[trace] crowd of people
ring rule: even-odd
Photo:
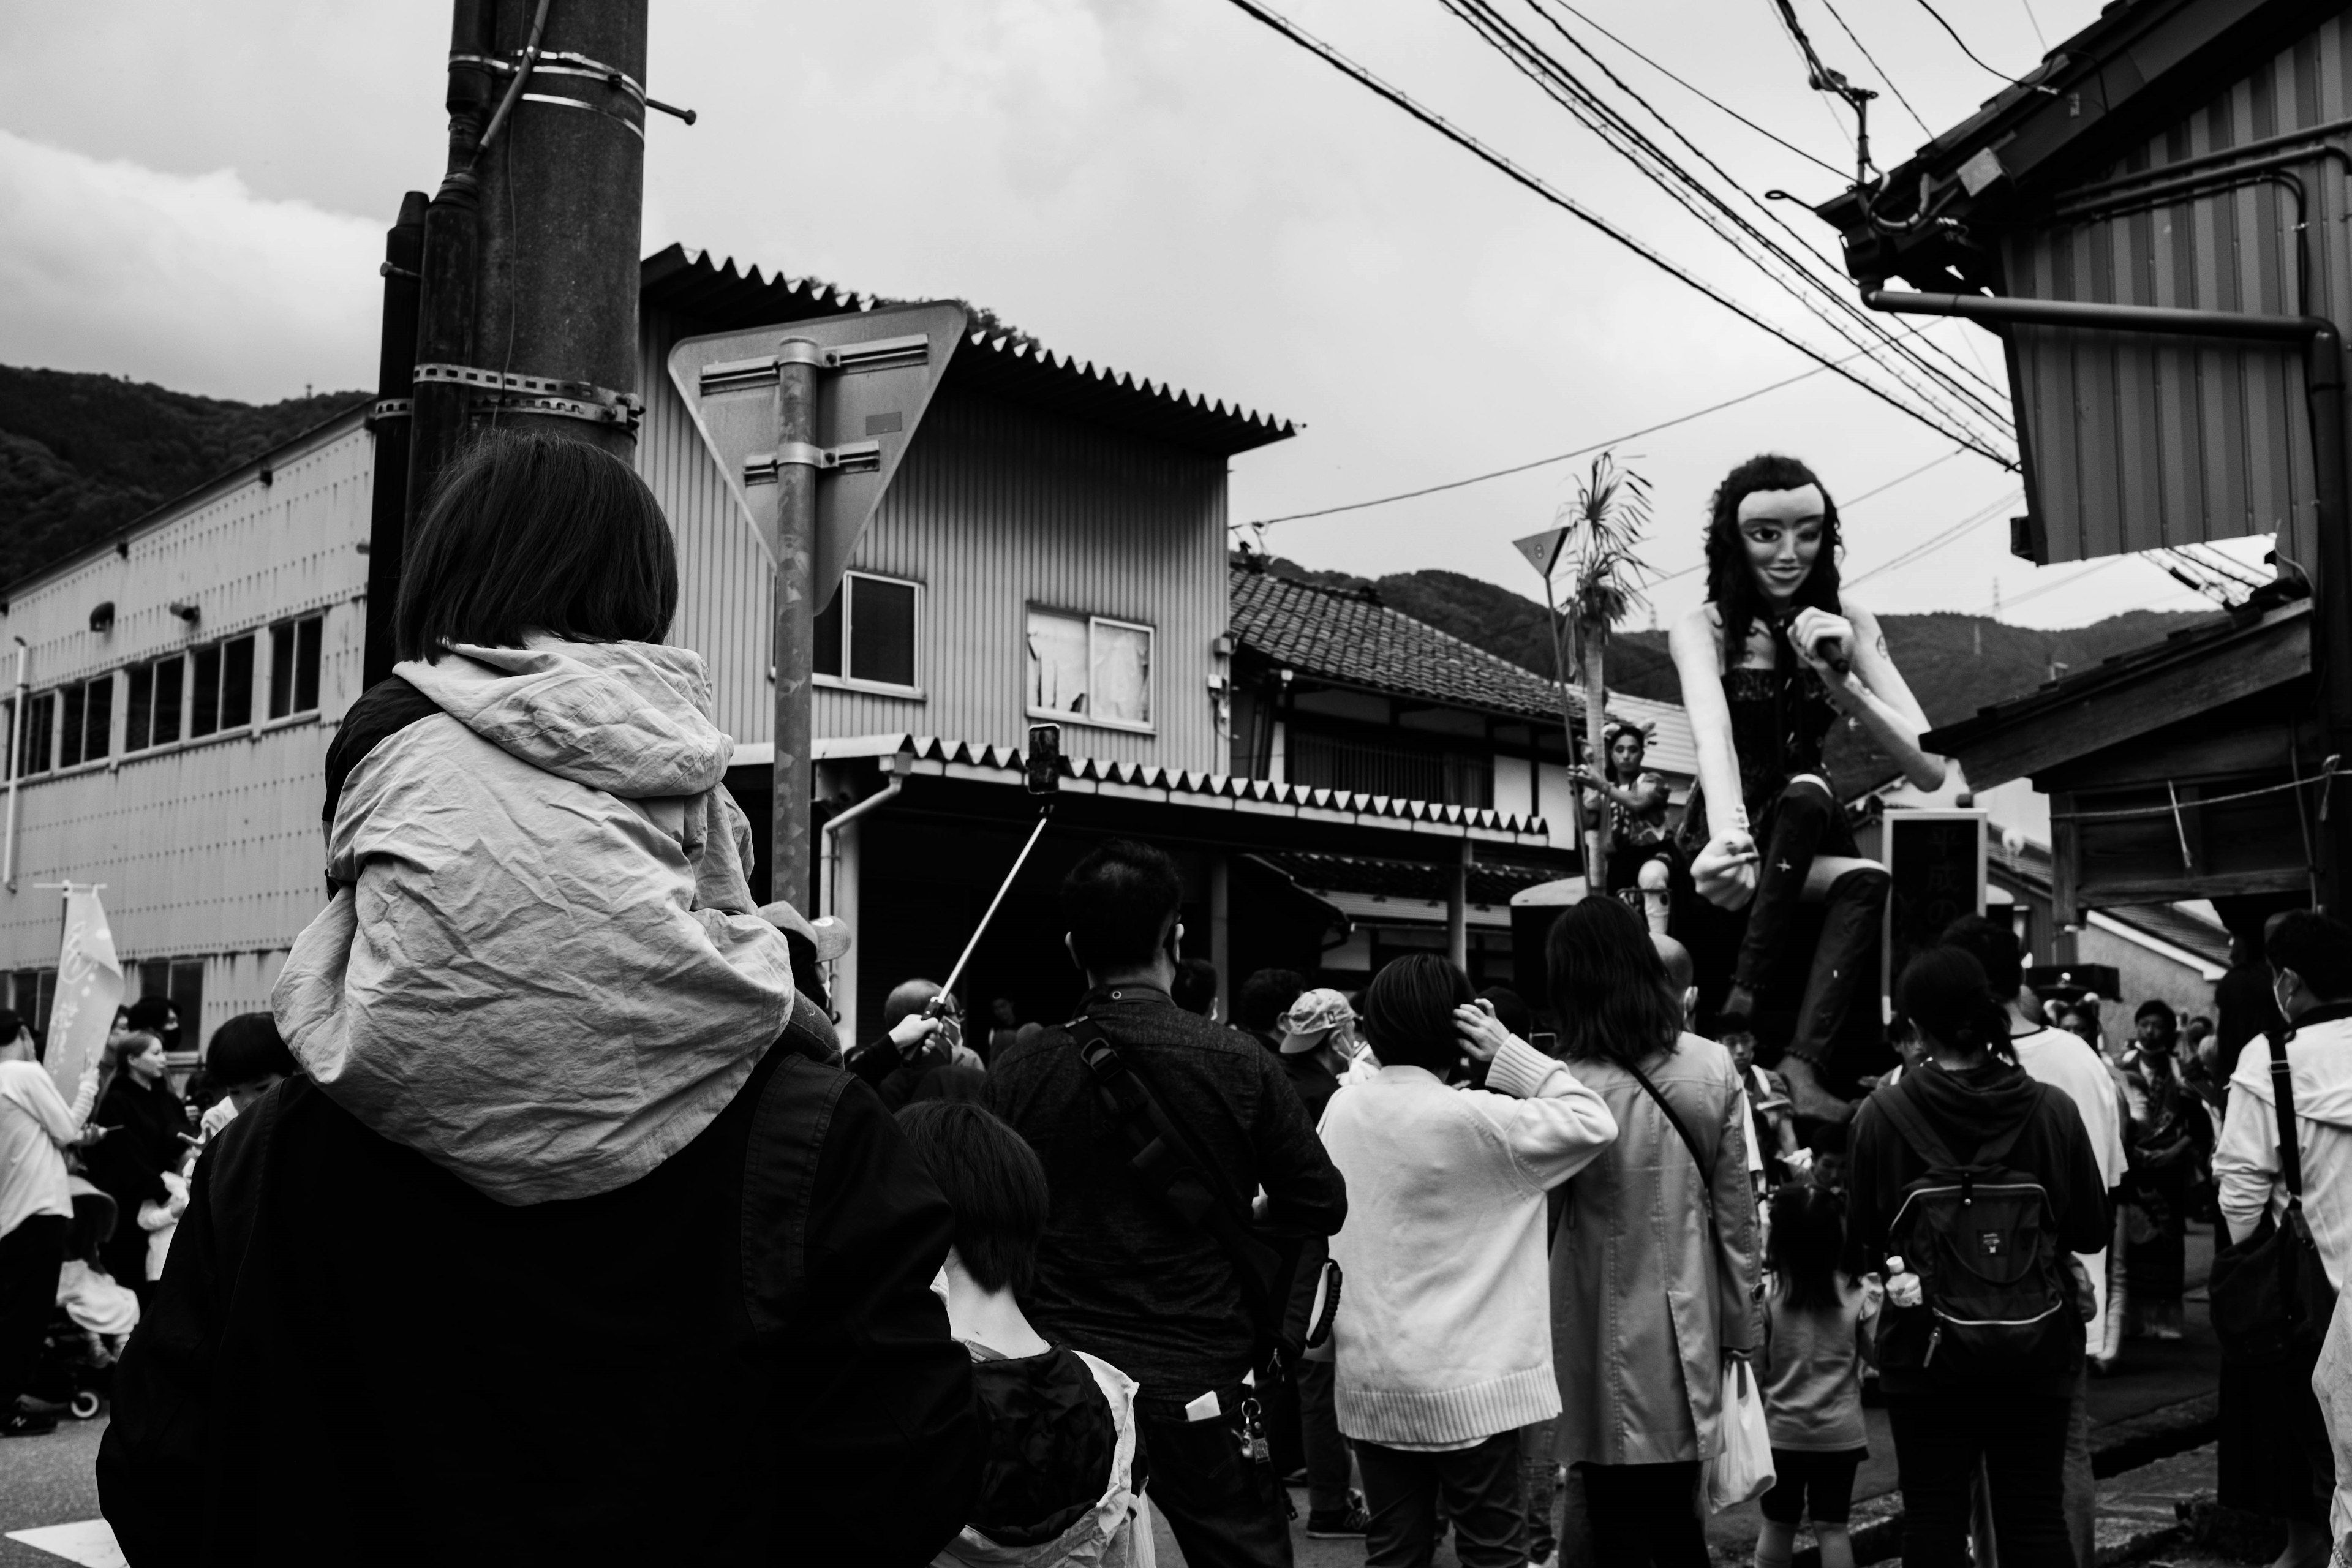
[[[1692,952],[1655,927],[1653,800],[1634,734],[1612,751],[1629,892],[1567,907],[1543,939],[1544,1010],[1431,952],[1391,961],[1353,995],[1270,969],[1233,985],[1186,951],[1177,862],[1133,840],[1094,844],[1061,880],[1059,934],[1078,971],[1065,1020],[1026,1023],[1001,998],[969,1035],[959,998],[919,978],[893,989],[872,1038],[835,1039],[818,931],[749,891],[751,833],[721,784],[730,757],[697,656],[662,644],[678,591],[667,526],[627,465],[573,442],[509,434],[460,458],[411,549],[395,620],[403,662],[345,715],[327,760],[330,904],[289,954],[272,1006],[215,1031],[199,1090],[172,1088],[170,1004],[138,1002],[69,1102],[20,1019],[0,1013],[0,1420],[29,1436],[49,1418],[26,1402],[61,1303],[109,1361],[114,1405],[98,1462],[104,1511],[130,1563],[370,1559],[1150,1564],[1160,1521],[1195,1568],[1291,1562],[1291,1483],[1306,1487],[1308,1537],[1358,1540],[1379,1568],[1427,1564],[1446,1535],[1463,1568],[1708,1563],[1708,1511],[1759,1500],[1759,1568],[1785,1568],[1805,1527],[1840,1568],[1874,1381],[1901,1476],[1906,1563],[1956,1565],[1988,1531],[2012,1568],[2093,1562],[2087,1380],[2124,1331],[2181,1332],[2186,1230],[2213,1205],[2238,1253],[2306,1233],[2332,1290],[2352,1248],[2352,929],[2309,911],[2273,920],[2260,954],[2277,1022],[2234,1043],[2142,1006],[2129,1049],[2103,1055],[2091,999],[2053,1017],[2006,923],[1969,916],[1906,962],[1893,995],[1901,1059],[1849,1113],[1826,1115],[1819,1061],[1760,1061],[1741,994],[1717,1040],[1699,1032]],[[2287,1568],[2326,1561],[2336,1470],[2328,1369],[2352,1378],[2352,1318],[2223,1376],[2222,1498],[2290,1521]],[[1801,779],[1745,842],[1797,846],[1856,909],[1870,894]],[[1831,974],[1806,1004],[1816,1032],[1850,1001]],[[1755,981],[1786,932],[1741,955]]]

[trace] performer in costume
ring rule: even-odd
[[[1643,910],[1653,934],[1666,935],[1669,921],[1671,873],[1675,852],[1667,826],[1668,791],[1663,778],[1644,767],[1648,737],[1644,729],[1621,720],[1605,722],[1601,736],[1607,773],[1598,777],[1583,765],[1570,766],[1568,777],[1584,789],[1589,803],[1601,796],[1611,820],[1611,846],[1606,867],[1606,891]]]
[[[1697,748],[1699,787],[1685,815],[1685,842],[1699,845],[1690,869],[1698,893],[1718,908],[1748,911],[1729,993],[1717,1018],[1720,1033],[1753,1032],[1757,995],[1774,971],[1808,956],[1790,951],[1799,904],[1826,903],[1822,939],[1811,959],[1794,1033],[1779,1063],[1801,1113],[1839,1119],[1852,1109],[1824,1084],[1826,1057],[1861,984],[1889,886],[1885,868],[1862,858],[1822,765],[1822,740],[1841,716],[1866,731],[1918,789],[1937,789],[1945,778],[1944,762],[1920,749],[1926,716],[1894,665],[1874,616],[1839,599],[1837,510],[1815,475],[1797,459],[1767,454],[1738,466],[1714,493],[1706,547],[1710,597],[1674,626],[1669,641]]]

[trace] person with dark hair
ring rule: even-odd
[[[2284,1222],[2287,1196],[2282,1171],[2273,1047],[2284,1047],[2300,1167],[2303,1213],[2333,1289],[2352,1286],[2352,927],[2315,911],[2295,910],[2272,916],[2264,939],[2275,1004],[2286,1025],[2276,1036],[2258,1037],[2242,1051],[2230,1086],[2227,1112],[2212,1161],[2221,1215],[2232,1243],[2246,1242],[2264,1221]],[[2288,1542],[2276,1563],[2290,1568],[2327,1561],[2329,1509],[2336,1483],[2333,1450],[2311,1382],[2315,1358],[2305,1356],[2258,1366],[2225,1357],[2221,1373],[2219,1496],[2223,1504],[2285,1521]]]
[[[1027,1142],[995,1116],[973,1103],[931,1100],[908,1105],[896,1117],[909,1144],[955,1212],[954,1240],[941,1269],[950,1331],[970,1354],[982,1445],[981,1482],[962,1531],[934,1560],[939,1568],[1006,1563],[1009,1553],[1127,1568],[1137,1561],[1137,1538],[1151,1534],[1148,1507],[1132,1486],[1139,1447],[1133,1411],[1136,1382],[1107,1361],[1047,1341],[1024,1315],[1021,1299],[1031,1291],[1051,1203],[1044,1170]]]
[[[1218,996],[1220,979],[1215,966],[1206,959],[1192,958],[1181,961],[1178,966],[1172,997],[1180,1007],[1214,1022],[1218,1021]]]
[[[2116,1081],[2104,1059],[2083,1039],[2042,1022],[2039,999],[2025,983],[2022,947],[2012,926],[2005,920],[1970,913],[1955,921],[1941,933],[1940,942],[1966,952],[1979,963],[1993,995],[2006,1009],[2009,1047],[2030,1077],[2066,1095],[2083,1120],[2109,1202],[2126,1177],[2125,1115]],[[2071,1395],[2063,1494],[2069,1534],[2078,1563],[2094,1561],[2097,1496],[2088,1437],[2087,1396],[2090,1371],[2106,1351],[2108,1248],[2076,1255],[2092,1286],[2094,1307],[2084,1370]]]
[[[2168,1003],[2152,997],[2135,1010],[2135,1042],[2120,1058],[2130,1117],[2130,1168],[2122,1184],[2127,1224],[2124,1260],[2127,1292],[2126,1335],[2178,1342],[2183,1335],[2183,1298],[2186,1286],[2185,1241],[2189,1212],[2213,1144],[2213,1127],[2201,1101],[2187,1082],[2178,1058],[2178,1016]]]
[[[1740,1080],[1725,1048],[1684,1029],[1682,1007],[1643,921],[1622,902],[1590,897],[1561,913],[1545,942],[1552,1005],[1569,1069],[1604,1101],[1620,1135],[1570,1186],[1567,1212],[1555,1233],[1549,1269],[1554,1358],[1560,1386],[1559,1458],[1580,1473],[1600,1562],[1696,1568],[1710,1561],[1696,1496],[1700,1465],[1723,1447],[1722,1384],[1727,1358],[1745,1358],[1754,1342],[1751,1309],[1758,1275],[1758,1240]]]
[[[1234,1026],[1258,1040],[1270,1053],[1278,1053],[1283,1037],[1280,1020],[1307,986],[1306,979],[1296,971],[1270,967],[1252,973],[1242,984],[1235,999]]]
[[[2217,1016],[2215,1075],[2225,1087],[2231,1079],[2245,1045],[2284,1026],[2273,993],[2273,977],[2265,959],[2263,923],[2240,915],[2231,921],[2230,965],[2214,987],[2214,1005]]]
[[[198,1137],[207,1143],[226,1125],[281,1082],[300,1071],[284,1043],[272,1015],[258,1012],[234,1016],[216,1030],[205,1054],[212,1087],[222,1098],[202,1112]]]
[[[1546,1194],[1591,1163],[1617,1135],[1617,1125],[1600,1096],[1500,1023],[1495,1005],[1475,1001],[1461,969],[1435,954],[1411,954],[1384,965],[1363,994],[1364,1027],[1381,1068],[1373,1079],[1340,1089],[1323,1121],[1322,1136],[1351,1194],[1349,1220],[1331,1244],[1344,1280],[1334,1332],[1339,1427],[1355,1442],[1370,1510],[1369,1564],[1428,1564],[1441,1516],[1453,1520],[1457,1560],[1467,1568],[1522,1568],[1529,1560],[1520,1494],[1518,1428],[1556,1417],[1561,1406],[1546,1318]],[[1448,1072],[1464,1053],[1489,1066],[1483,1090],[1448,1088]]]
[[[162,1043],[167,1054],[181,1048],[182,1021],[175,1004],[166,995],[150,994],[136,999],[124,1010],[124,1026],[129,1029],[152,1034]]]
[[[1940,787],[1946,766],[1919,745],[1928,722],[1895,664],[1874,616],[1839,595],[1839,515],[1825,488],[1809,468],[1790,457],[1759,456],[1735,468],[1714,493],[1706,546],[1708,599],[1674,626],[1669,641],[1697,748],[1699,786],[1685,810],[1682,840],[1697,847],[1690,867],[1697,892],[1720,910],[1747,911],[1729,991],[1717,1014],[1718,1034],[1755,1029],[1767,979],[1785,970],[1807,974],[1793,1032],[1783,1048],[1762,1058],[1787,1076],[1799,1115],[1840,1119],[1850,1110],[1835,1091],[1831,1050],[1857,994],[1888,890],[1885,868],[1861,856],[1822,761],[1822,740],[1841,716],[1860,729],[1921,790]],[[1825,905],[1821,938],[1811,956],[1790,951],[1799,905]]]
[[[1877,1339],[1881,1384],[1896,1448],[1905,1508],[1904,1562],[1947,1568],[1968,1562],[1972,1479],[1983,1465],[2003,1564],[2070,1568],[2075,1560],[2062,1500],[2071,1404],[2083,1368],[2084,1322],[2093,1307],[2089,1280],[2072,1254],[2095,1252],[2106,1237],[2105,1184],[2081,1116],[2066,1094],[2035,1079],[1994,1049],[2009,1041],[2009,1018],[1976,958],[1957,946],[1936,946],[1915,955],[1897,982],[1895,1004],[1921,1039],[1922,1060],[1864,1101],[1851,1128],[1846,1272],[1855,1278],[1885,1265],[1888,1296]],[[2003,1339],[1990,1347],[1943,1328],[1953,1301],[1925,1290],[1964,1289],[1988,1257],[2004,1288],[2023,1295],[2043,1289],[2056,1304],[2038,1308],[2030,1343]],[[1976,1172],[1978,1215],[1958,1239],[1928,1230],[1958,1170]],[[2032,1184],[2042,1190],[2013,1229],[1991,1193]],[[1984,1311],[2007,1320],[2014,1310],[2004,1295]],[[1929,1245],[1973,1247],[1946,1261]]]
[[[92,1059],[81,1079],[77,1103],[69,1106],[37,1059],[32,1034],[14,1011],[0,1010],[0,1438],[37,1436],[54,1429],[55,1418],[23,1409],[20,1402],[41,1352],[46,1328],[55,1307],[73,1213],[64,1152],[85,1142],[83,1125],[96,1099],[99,1063]]]
[[[1860,1364],[1874,1359],[1875,1328],[1884,1291],[1875,1275],[1852,1276],[1843,1271],[1844,1204],[1836,1194],[1806,1184],[1792,1184],[1780,1188],[1771,1199],[1765,1261],[1768,1287],[1762,1320],[1763,1342],[1757,1366],[1770,1438],[1776,1484],[1760,1500],[1764,1523],[1755,1552],[1755,1568],[1789,1568],[1797,1528],[1810,1514],[1823,1568],[1853,1568],[1854,1556],[1847,1528],[1854,1475],[1868,1448],[1860,1389]]]
[[[1075,1021],[1012,1047],[989,1073],[985,1103],[1029,1141],[1045,1167],[1053,1205],[1028,1314],[1043,1331],[1120,1367],[1142,1384],[1136,1403],[1150,1467],[1150,1494],[1193,1568],[1290,1563],[1290,1541],[1270,1467],[1251,1463],[1243,1439],[1256,1397],[1243,1383],[1256,1358],[1257,1335],[1233,1259],[1214,1236],[1184,1217],[1138,1176],[1119,1122],[1104,1110],[1080,1049],[1100,1038],[1188,1139],[1190,1162],[1235,1220],[1246,1219],[1261,1189],[1265,1224],[1307,1237],[1336,1233],[1347,1215],[1347,1192],[1276,1056],[1249,1038],[1178,1008],[1170,994],[1180,953],[1182,885],[1174,861],[1150,845],[1111,839],[1079,858],[1061,885],[1066,945],[1088,988]]]
[[[347,710],[327,752],[328,906],[296,940],[271,1000],[285,1043],[304,1069],[240,1113],[205,1152],[157,1298],[124,1352],[97,1472],[103,1510],[131,1562],[433,1559],[458,1541],[475,1557],[924,1563],[960,1531],[978,1474],[971,1365],[931,1286],[952,1241],[954,1215],[877,1096],[838,1068],[830,1024],[798,1013],[793,937],[758,910],[745,879],[752,835],[722,784],[735,744],[717,725],[699,656],[662,643],[678,595],[669,526],[626,458],[544,432],[483,430],[446,468],[408,550],[395,620],[402,662]],[[482,1391],[497,1418],[452,1422],[435,1388]],[[529,1332],[483,1333],[485,1299]]]
[[[1665,934],[1669,926],[1672,878],[1677,857],[1668,827],[1669,792],[1662,777],[1645,766],[1649,729],[1622,721],[1609,721],[1602,725],[1601,740],[1604,765],[1599,774],[1580,763],[1570,765],[1566,773],[1610,816],[1611,838],[1605,878],[1610,895],[1637,900],[1654,933]]]
[[[100,1263],[116,1282],[137,1292],[143,1307],[153,1298],[147,1264],[148,1238],[137,1220],[143,1204],[169,1205],[176,1197],[165,1174],[177,1173],[188,1148],[184,1140],[192,1131],[185,1105],[171,1084],[164,1044],[152,1032],[134,1030],[108,1042],[118,1069],[105,1089],[92,1121],[110,1131],[84,1153],[85,1173],[117,1206],[117,1224],[100,1250]]]

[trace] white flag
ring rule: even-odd
[[[46,1047],[46,1064],[66,1100],[72,1102],[82,1073],[102,1052],[125,989],[125,980],[97,889],[67,885],[63,940]]]

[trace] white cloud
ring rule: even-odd
[[[233,169],[201,174],[165,174],[127,161],[102,160],[0,132],[0,363],[129,375],[189,392],[263,402],[300,394],[304,386],[363,389],[373,384],[379,332],[383,224],[299,202],[258,197]]]

